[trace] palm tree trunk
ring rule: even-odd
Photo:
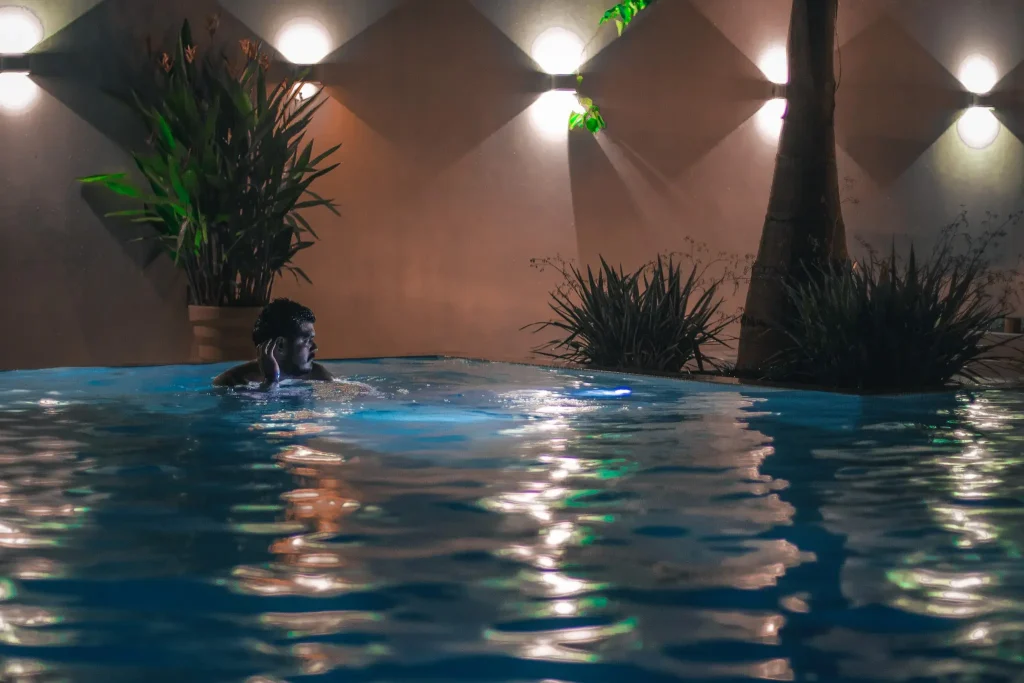
[[[777,329],[790,310],[784,283],[807,277],[808,271],[847,258],[845,230],[841,212],[835,149],[834,115],[836,81],[834,71],[834,54],[838,0],[793,0],[788,46],[789,80],[787,87],[788,110],[783,124],[766,218],[746,300],[738,351],[737,372],[748,375],[762,375],[770,359],[788,346],[788,338]]]

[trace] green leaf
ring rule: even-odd
[[[328,207],[336,215],[340,215],[336,210],[333,202],[329,200],[326,200],[316,193],[311,190],[306,189],[305,193],[311,196],[318,201],[325,202],[323,205]]]
[[[317,166],[324,160],[335,153],[336,151],[340,149],[342,145],[338,144],[330,148],[313,159],[309,162],[308,166],[312,168]]]
[[[164,117],[158,114],[156,118],[157,120],[159,130],[165,142],[169,148],[173,149],[176,147],[176,143],[173,134],[169,125]]]
[[[108,181],[103,183],[104,187],[120,195],[137,199],[141,199],[143,196],[142,192],[133,186],[127,184],[114,181]]]
[[[625,27],[628,26],[638,13],[650,5],[653,0],[626,0],[617,4],[605,12],[599,22],[599,26],[612,20],[616,24],[618,36],[621,35]]]
[[[189,195],[185,188],[175,164],[168,164],[168,175],[172,189],[177,196],[178,200],[183,203],[188,203]]]
[[[128,175],[124,173],[115,173],[113,174],[103,174],[80,177],[76,181],[83,183],[106,183],[112,181],[117,181],[125,178]]]
[[[146,209],[130,209],[128,210],[122,210],[109,212],[103,215],[107,217],[126,217],[147,216],[151,213]]]

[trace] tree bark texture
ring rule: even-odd
[[[793,0],[788,42],[789,82],[786,89],[788,104],[780,139],[767,213],[746,299],[738,351],[737,372],[748,375],[762,375],[772,357],[789,346],[789,339],[778,329],[791,311],[784,283],[806,279],[808,272],[847,258],[845,229],[842,217],[836,158],[834,122],[836,80],[834,70],[834,56],[838,0]]]

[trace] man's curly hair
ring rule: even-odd
[[[315,323],[316,319],[311,309],[288,299],[276,299],[263,308],[254,325],[252,336],[254,344],[258,346],[267,341],[279,337],[289,338],[300,334],[300,326],[304,323]]]

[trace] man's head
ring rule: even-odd
[[[280,339],[275,355],[282,372],[289,374],[299,374],[308,373],[311,369],[317,346],[315,342],[315,316],[309,308],[287,299],[278,299],[265,306],[255,323],[252,336],[254,344],[258,347],[266,341]]]

